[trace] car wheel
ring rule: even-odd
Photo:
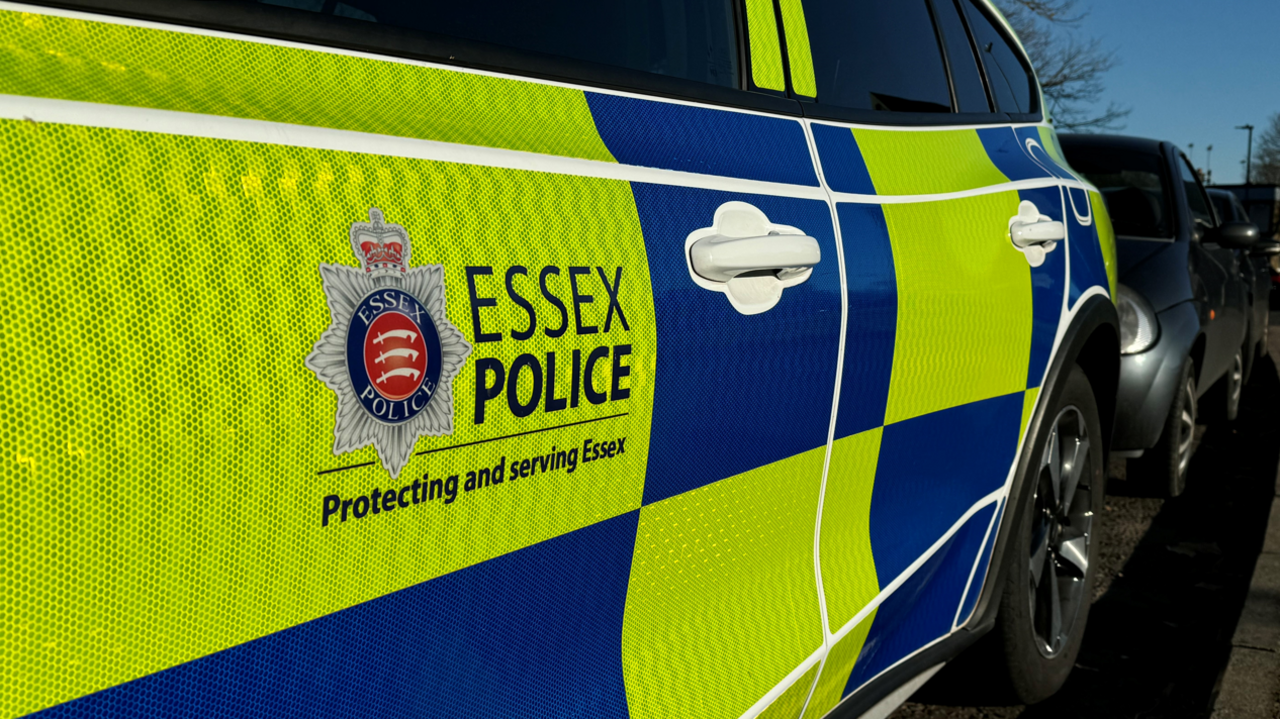
[[[1009,546],[1008,565],[998,618],[1008,678],[1019,701],[1031,704],[1050,697],[1066,682],[1080,648],[1090,607],[1099,542],[1098,527],[1104,498],[1105,460],[1102,434],[1097,406],[1090,383],[1080,367],[1073,367],[1060,397],[1045,413],[1022,487],[1020,520]]]
[[[1153,487],[1160,494],[1170,497],[1179,496],[1185,490],[1189,465],[1194,449],[1195,430],[1198,418],[1194,364],[1188,357],[1184,362],[1174,399],[1167,415],[1160,439],[1157,444],[1140,458],[1129,463],[1127,470],[1130,477]]]
[[[1246,375],[1243,349],[1238,349],[1232,361],[1231,367],[1225,378],[1226,403],[1225,416],[1226,421],[1234,421],[1238,417],[1240,401]]]

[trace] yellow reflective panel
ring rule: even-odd
[[[698,717],[737,719],[821,646],[823,637],[813,558],[814,531],[825,447],[821,447],[720,481],[645,507],[641,510],[623,626],[622,660],[630,713],[633,718]]]
[[[746,0],[746,10],[751,60],[752,81],[757,87],[781,92],[786,90],[776,16],[772,0]]]
[[[1094,223],[1096,227],[1108,282],[1108,287],[1113,303],[1116,297],[1117,275],[1118,269],[1116,255],[1116,243],[1114,230],[1103,198],[1098,192],[1090,191],[1089,194]]]
[[[820,675],[807,708],[803,716],[810,719],[818,719],[828,713],[839,703],[854,666],[860,654],[876,615],[874,610],[831,648],[822,667]]]
[[[1033,415],[1041,388],[1037,387],[1026,390],[1024,396],[1024,403],[1020,428],[1020,432],[1025,434],[1028,428],[1029,422]]]
[[[838,631],[880,592],[870,538],[869,521],[872,494],[883,428],[874,429],[836,440],[832,449],[823,504],[823,518],[820,534],[820,557],[829,628],[833,632]]]
[[[634,509],[641,503],[652,408],[656,342],[647,261],[630,186],[623,182],[272,145],[0,120],[0,232],[8,260],[0,268],[1,344],[4,472],[0,542],[7,553],[0,582],[1,717],[25,714],[274,632]],[[371,206],[405,229],[412,241],[411,267],[443,264],[447,316],[474,347],[452,385],[453,433],[417,440],[418,452],[479,443],[414,457],[394,480],[371,447],[334,457],[335,395],[303,362],[332,320],[318,269],[322,263],[358,267],[349,234],[352,223],[368,221]],[[505,391],[486,404],[484,423],[476,424],[476,365],[487,358],[511,368],[521,353],[539,360],[544,396],[527,418],[514,417]],[[472,324],[468,266],[492,268],[493,276],[477,275],[477,294],[496,303],[479,309],[482,331],[502,334],[499,342],[479,342]],[[604,352],[589,380],[606,401],[589,402],[584,378],[574,407],[573,353]],[[528,267],[512,284],[536,312],[538,333],[524,342],[511,338],[529,319],[503,286],[509,266]],[[335,513],[323,521],[326,498],[368,498],[380,491],[384,512]],[[577,277],[578,291],[595,297],[581,312],[596,334],[575,332],[568,267],[590,268]],[[536,287],[543,266],[559,268],[547,286],[569,309],[565,335],[548,337],[565,319]],[[780,470],[759,498],[787,506],[796,474]],[[624,440],[624,453],[587,463],[583,448]],[[796,515],[811,548],[813,483]],[[597,269],[602,268],[630,327],[608,317],[608,295]],[[517,376],[518,402],[530,402],[533,371]],[[494,441],[500,437],[613,415],[612,419]],[[566,400],[566,408],[547,413],[545,395]],[[547,374],[553,352],[558,385],[552,394]],[[408,504],[385,509],[388,489]],[[566,461],[539,462],[555,448]]]
[[[792,88],[796,94],[808,97],[817,97],[816,82],[808,32],[803,7],[801,0],[780,0],[780,5],[792,84]]]
[[[517,80],[222,37],[0,10],[0,62],[0,93],[142,107],[253,119],[516,150],[613,162],[611,155],[598,135],[583,91]]]
[[[942,201],[884,205],[898,285],[897,333],[885,423],[892,423],[948,408],[1025,390],[1032,330],[1032,301],[1030,268],[1024,256],[1012,246],[1007,233],[1009,219],[1018,213],[1018,193],[1010,191]]]
[[[820,665],[817,663],[762,712],[758,715],[758,719],[798,719],[810,694],[814,679],[818,673]]]
[[[960,192],[1008,182],[1008,178],[994,165],[975,130],[906,131],[890,130],[854,129],[854,134],[878,195],[912,195]]]

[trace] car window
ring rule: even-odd
[[[1066,158],[1072,167],[1082,174],[1099,189],[1105,200],[1115,233],[1119,235],[1150,238],[1173,238],[1169,207],[1169,194],[1161,159],[1158,154],[1106,148],[1082,147],[1072,143],[1064,146]]]
[[[1179,155],[1178,165],[1187,198],[1188,206],[1193,222],[1205,226],[1211,227],[1217,225],[1205,191],[1196,176],[1185,156]]]
[[[967,31],[956,0],[934,0],[937,22],[943,38],[957,104],[957,111],[961,112],[984,113],[992,111],[974,53],[974,46]]]
[[[1248,214],[1240,200],[1233,194],[1230,195],[1230,202],[1234,211],[1232,215],[1232,220],[1250,222]]]
[[[1209,195],[1220,221],[1225,222],[1232,221],[1236,218],[1233,212],[1230,196],[1219,192],[1214,192]]]
[[[738,65],[732,0],[559,0],[551,4],[519,0],[471,0],[467,2],[423,0],[259,0],[263,3],[495,44],[503,46],[730,87],[738,87]]]
[[[870,0],[804,0],[803,4],[817,82],[818,102],[852,109],[900,112],[948,112],[952,111],[950,93],[941,49],[926,0],[898,0],[889,4]]]
[[[965,5],[970,26],[986,71],[987,79],[999,111],[1013,113],[1030,113],[1036,111],[1036,95],[1032,76],[1007,38],[995,25],[991,18],[980,8],[978,0],[966,0]]]

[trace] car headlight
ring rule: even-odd
[[[1141,294],[1122,284],[1117,285],[1117,307],[1120,323],[1120,342],[1122,355],[1136,354],[1145,351],[1155,344],[1159,336],[1159,322],[1153,309],[1149,303]]]

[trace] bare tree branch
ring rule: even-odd
[[[1115,53],[1105,49],[1098,39],[1082,41],[1066,30],[1077,25],[1086,15],[1077,11],[1076,0],[995,0],[1019,36],[1035,68],[1056,126],[1060,129],[1079,131],[1096,131],[1121,129],[1130,109],[1111,103],[1101,112],[1097,108],[1105,89],[1102,77],[1119,63]]]
[[[1270,118],[1268,126],[1261,132],[1256,144],[1253,161],[1253,176],[1252,181],[1261,184],[1280,184],[1280,112]]]

